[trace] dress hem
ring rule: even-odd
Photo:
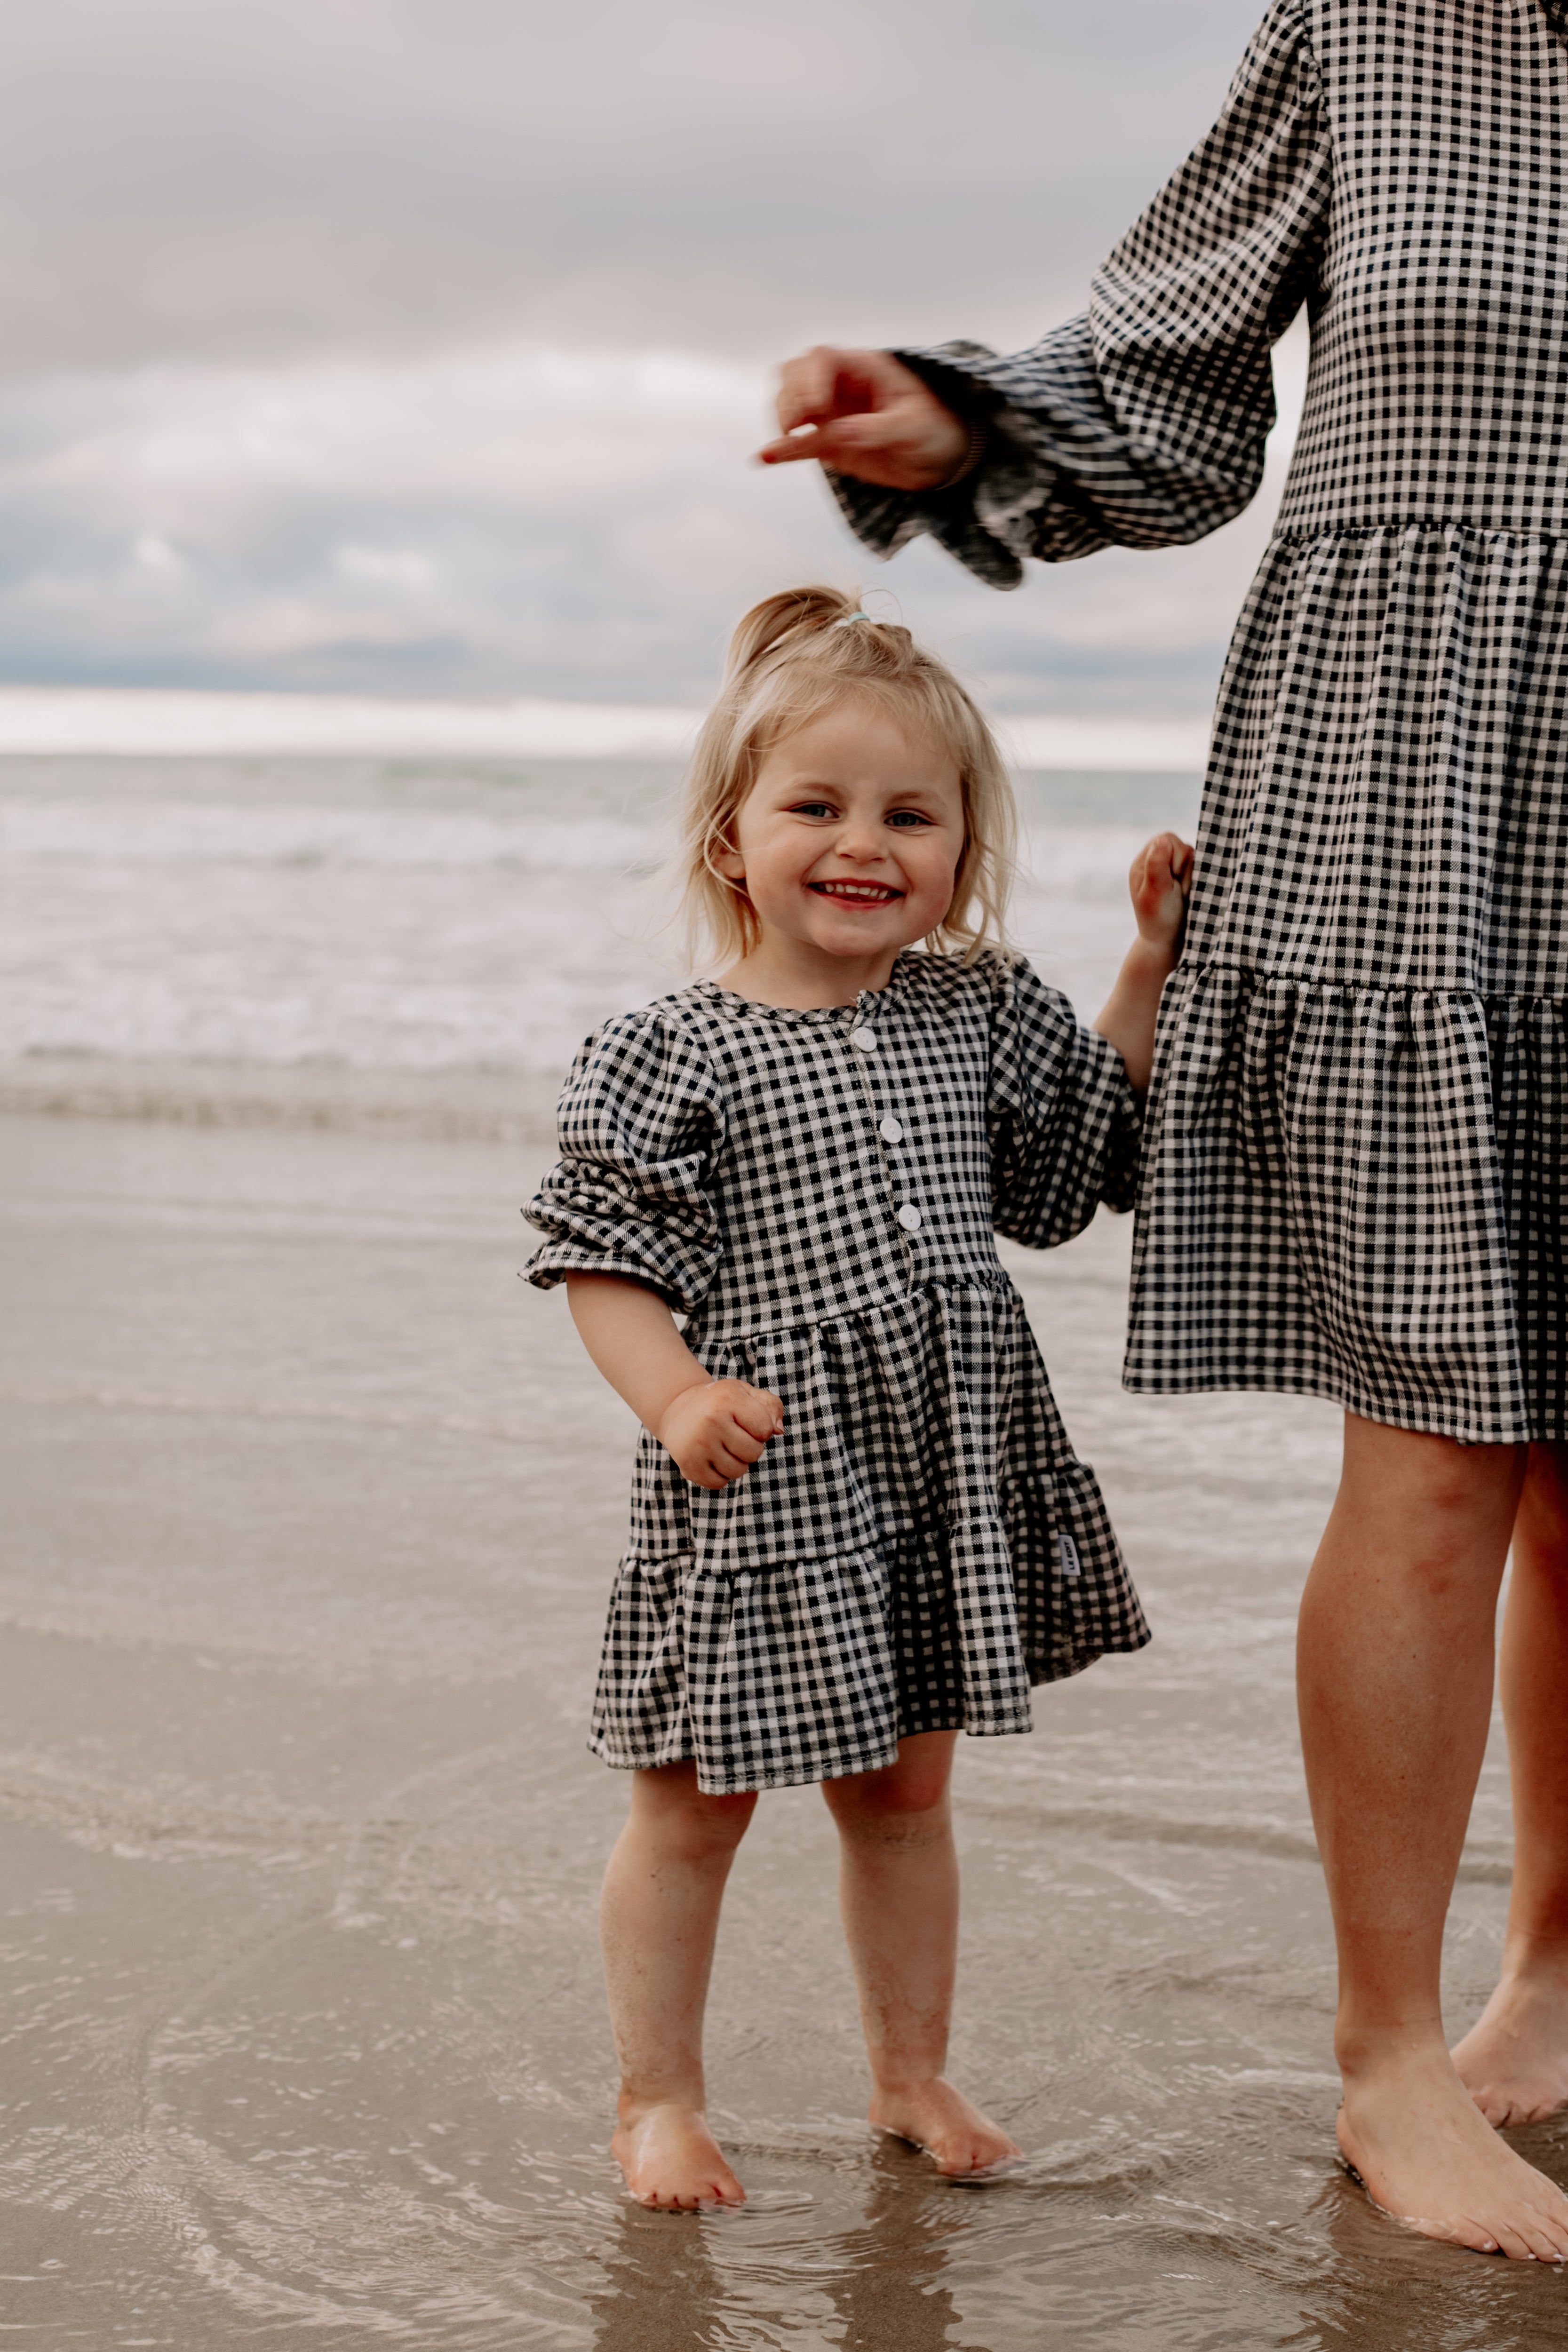
[[[689,1744],[679,1754],[658,1753],[644,1757],[612,1751],[611,1745],[591,1735],[584,1744],[590,1753],[613,1770],[649,1770],[686,1762],[697,1764],[700,1791],[709,1795],[734,1795],[796,1786],[807,1786],[889,1769],[897,1761],[899,1739],[851,1759],[833,1759],[833,1769],[783,1767],[749,1780],[729,1772],[703,1777],[701,1759]],[[1034,1729],[1032,1721],[994,1724],[940,1723],[924,1726],[923,1731],[951,1731],[973,1738],[1025,1737]]]
[[[1380,1400],[1353,1396],[1349,1384],[1340,1385],[1326,1375],[1319,1378],[1277,1374],[1134,1372],[1124,1368],[1120,1385],[1128,1393],[1151,1396],[1225,1393],[1277,1394],[1313,1398],[1374,1424],[1447,1438],[1462,1444],[1517,1444],[1565,1442],[1568,1428],[1540,1431],[1478,1428],[1453,1415],[1405,1413],[1390,1409]]]

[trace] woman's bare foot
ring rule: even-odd
[[[1022,2152],[1005,2133],[988,2120],[963,2094],[940,2076],[891,2092],[876,2092],[869,2106],[869,2121],[879,2128],[913,2143],[931,2155],[942,2173],[957,2176],[976,2172],[1020,2156]]]
[[[1568,2259],[1568,2197],[1500,2140],[1474,2105],[1446,2052],[1438,2046],[1390,2059],[1348,2076],[1338,2124],[1339,2146],[1376,2204],[1425,2234],[1481,2252],[1555,2263]]]
[[[1458,2074],[1481,2114],[1494,2126],[1539,2121],[1568,2104],[1568,1985],[1555,1970],[1550,1979],[1522,1973],[1503,1976],[1477,2023],[1457,2046],[1452,2055]]]
[[[691,2210],[706,2204],[740,2204],[746,2193],[724,2158],[700,2110],[668,2101],[624,2116],[611,2143],[611,2151],[621,2168],[630,2193],[647,2207]]]

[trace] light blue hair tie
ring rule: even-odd
[[[873,617],[862,610],[858,610],[849,615],[842,617],[831,625],[834,628],[848,626],[858,621],[863,621],[875,625]]]

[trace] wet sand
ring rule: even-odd
[[[1022,2173],[981,2189],[938,2182],[916,2153],[869,2136],[824,1808],[809,1790],[770,1797],[737,1866],[711,2006],[713,2104],[753,2200],[740,2214],[670,2220],[629,2206],[605,2156],[611,2076],[592,1930],[596,1882],[626,1791],[581,1746],[606,1581],[621,1529],[630,1421],[582,1360],[561,1299],[523,1290],[518,1206],[545,1153],[533,1146],[13,1116],[0,1120],[0,1418],[5,1513],[0,1574],[0,1839],[5,2003],[0,2063],[1,2325],[37,2346],[560,2347],[642,2352],[710,2346],[982,2352],[1284,2346],[1375,2352],[1568,2346],[1568,2279],[1416,2242],[1374,2214],[1332,2162],[1331,1943],[1300,1782],[1289,1681],[1294,1598],[1333,1483],[1338,1423],[1325,1407],[1276,1399],[1128,1400],[1115,1385],[1129,1229],[1110,1220],[1048,1258],[1013,1253],[1070,1426],[1110,1495],[1158,1637],[1151,1650],[1038,1696],[1033,1738],[962,1744],[957,1788],[967,1898],[957,2074],[1029,2149]],[[1507,1792],[1494,1741],[1449,1936],[1450,2021],[1474,2014],[1495,1968],[1507,1890]],[[1518,2135],[1534,2159],[1568,2179],[1568,2128]]]

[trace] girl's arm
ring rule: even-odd
[[[1124,961],[1110,994],[1092,1026],[1120,1052],[1135,1092],[1146,1091],[1152,1072],[1155,1023],[1163,985],[1174,967],[1179,952],[1193,866],[1193,849],[1174,834],[1156,835],[1139,854],[1131,871],[1130,885],[1139,934]]]
[[[779,1398],[740,1381],[714,1381],[686,1346],[666,1302],[651,1290],[616,1276],[574,1273],[567,1276],[568,1298],[574,1324],[595,1367],[668,1453],[688,1480],[711,1492],[740,1477],[759,1458],[769,1437],[783,1433],[783,1408]]]

